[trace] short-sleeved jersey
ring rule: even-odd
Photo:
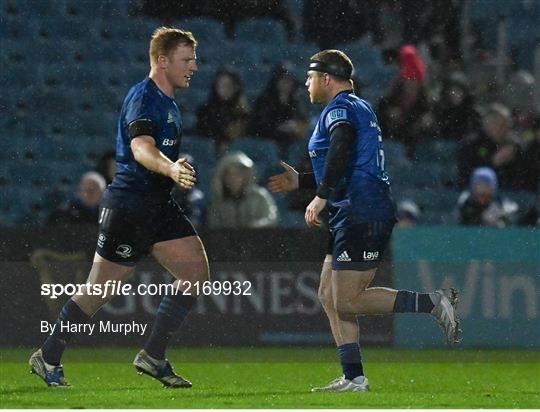
[[[128,127],[131,122],[143,119],[151,120],[156,126],[157,133],[154,137],[157,148],[174,163],[178,158],[182,132],[182,120],[180,111],[175,101],[160,90],[150,77],[133,86],[129,91],[123,103],[118,124],[116,144],[116,158],[117,172],[106,196],[121,200],[128,200],[133,197],[142,197],[156,201],[164,201],[168,198],[174,182],[168,177],[149,170],[135,160],[131,147],[131,139],[128,132]]]
[[[395,206],[391,195],[389,178],[384,169],[385,158],[382,142],[382,135],[376,115],[369,104],[349,91],[345,91],[338,94],[323,110],[309,142],[308,148],[317,185],[319,185],[323,176],[325,163],[331,139],[330,135],[333,128],[342,123],[349,123],[356,130],[356,138],[346,174],[332,192],[328,200],[327,207],[329,211],[329,224],[331,228],[338,228],[353,224],[377,221],[387,221],[394,220],[396,215]]]

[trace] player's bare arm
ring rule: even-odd
[[[151,171],[156,172],[169,177],[183,188],[188,189],[192,188],[196,181],[195,170],[183,157],[174,162],[168,158],[156,147],[154,137],[147,135],[142,135],[131,140],[131,147],[136,161]]]

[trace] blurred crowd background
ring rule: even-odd
[[[199,184],[189,193],[175,188],[173,195],[199,229],[279,227],[302,227],[304,209],[314,194],[303,190],[289,195],[271,195],[265,188],[269,176],[280,171],[280,158],[302,171],[311,169],[306,142],[322,108],[310,105],[304,84],[309,57],[323,48],[339,48],[353,59],[356,92],[376,109],[382,127],[387,167],[402,226],[439,225],[538,226],[540,148],[540,0],[336,0],[329,3],[316,0],[224,0],[220,1],[124,0],[4,0],[0,3],[1,81],[0,108],[0,226],[88,223],[97,225],[97,211],[102,192],[113,177],[117,117],[127,89],[148,75],[148,39],[157,26],[170,25],[192,31],[198,40],[199,69],[188,88],[176,95],[185,122],[181,150],[198,170]]]

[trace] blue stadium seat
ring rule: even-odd
[[[247,19],[240,22],[236,28],[236,35],[238,40],[246,40],[261,44],[283,44],[287,42],[287,38],[285,30],[281,22],[273,19],[259,18],[261,19]]]
[[[405,189],[413,186],[413,182],[409,174],[412,168],[412,165],[395,165],[392,163],[388,163],[385,167],[390,179],[391,187],[393,191],[397,191]]]
[[[264,89],[268,84],[271,78],[272,72],[271,66],[262,67],[258,66],[247,66],[242,68],[240,75],[245,88],[256,87],[259,89]]]
[[[213,67],[209,66],[199,66],[199,70],[195,73],[191,80],[190,89],[196,89],[206,95],[208,94],[211,88],[216,75],[216,71]]]
[[[393,140],[383,140],[383,147],[385,154],[385,166],[390,167],[410,166],[411,161],[407,158],[405,147],[400,142]]]
[[[84,99],[89,99],[99,108],[103,111],[109,113],[113,113],[119,115],[121,106],[123,102],[124,94],[120,93],[116,93],[115,90],[107,87],[101,89],[92,88],[87,90]]]
[[[37,33],[39,37],[56,43],[59,40],[83,40],[91,43],[96,36],[93,25],[88,25],[85,20],[77,18],[53,17],[45,18],[41,17],[38,21]]]
[[[286,3],[286,7],[291,10],[292,13],[296,16],[301,17],[303,13],[304,1],[305,0],[286,0],[285,3]]]
[[[44,162],[81,162],[80,150],[74,142],[72,143],[67,137],[63,142],[54,144],[50,141],[45,143],[42,141],[37,144],[32,145],[30,149],[34,158],[37,163]]]
[[[281,61],[288,61],[301,73],[295,72],[298,78],[302,81],[305,79],[310,57],[319,51],[319,49],[316,45],[309,43],[290,43],[281,45],[282,49],[281,53],[279,55]]]
[[[5,0],[0,3],[0,18],[4,21],[8,19],[16,19],[20,18],[21,12],[20,8],[24,5],[24,1],[10,0]]]
[[[398,69],[395,67],[387,65],[378,68],[374,73],[372,73],[370,78],[367,82],[367,86],[370,90],[371,96],[371,102],[373,106],[383,97],[389,88],[393,80],[397,77],[398,73]],[[358,73],[360,79],[363,79],[362,73],[360,69],[356,68],[355,73]]]
[[[258,67],[253,67],[251,68],[244,68],[241,74],[242,82],[244,86],[244,89],[248,97],[253,101],[263,92],[267,85],[269,81],[271,76],[271,72],[268,68],[263,70],[262,68]]]
[[[89,18],[101,17],[105,20],[112,20],[127,19],[129,10],[129,0],[100,0],[99,2],[92,0],[80,0],[78,1],[67,1],[63,12],[69,16],[75,16]]]
[[[176,26],[192,32],[197,40],[200,41],[202,46],[204,47],[204,43],[208,42],[221,43],[225,38],[224,24],[217,20],[206,17],[194,17],[180,20]]]
[[[207,69],[211,70],[215,70],[218,68],[229,64],[229,60],[233,58],[234,42],[227,41],[223,41],[219,43],[209,43],[204,45],[200,45],[197,50],[197,54],[198,64],[201,70]]]
[[[286,161],[293,167],[298,167],[302,162],[305,156],[307,156],[308,151],[307,146],[308,143],[307,140],[297,140],[290,145],[288,149],[288,153]]]
[[[276,204],[278,211],[278,224],[282,225],[282,220],[285,215],[287,214],[288,210],[288,200],[286,194],[278,193],[270,193],[273,198]]]
[[[518,205],[521,212],[536,204],[536,200],[537,194],[533,192],[523,191],[502,191],[500,194],[503,198],[506,197],[516,202]]]
[[[30,201],[26,193],[27,189],[18,185],[7,185],[0,188],[0,195],[3,200],[0,204],[0,226],[5,225],[12,226],[23,222],[24,218],[30,213]]]
[[[457,206],[457,202],[460,194],[458,190],[444,189],[441,188],[436,190],[420,190],[416,191],[415,199],[420,206],[426,210],[436,211],[442,214],[448,214],[455,210]]]
[[[458,143],[454,141],[439,139],[430,140],[424,141],[417,145],[415,153],[415,158],[421,162],[433,162],[452,163],[456,161]]]
[[[263,63],[264,53],[263,49],[255,43],[247,40],[240,40],[227,44],[227,57],[226,63],[237,70],[256,69],[260,68],[261,64]]]
[[[57,42],[45,41],[41,39],[36,39],[38,40],[34,41],[33,40],[34,46],[30,46],[35,50],[34,57],[38,63],[42,63],[47,65],[55,62],[59,62],[65,59],[64,49],[59,48]],[[28,46],[31,43],[27,42],[24,46]]]
[[[197,87],[195,86],[179,92],[174,96],[182,112],[182,116],[187,111],[195,113],[199,107],[207,101],[208,97],[209,90],[207,88]]]
[[[29,83],[33,83],[37,85],[42,84],[42,79],[41,72],[31,65],[24,64],[19,66],[15,69],[6,70],[2,70],[0,76],[3,85],[8,85],[8,89],[15,91],[20,90],[26,87]]]
[[[265,61],[274,64],[272,65],[286,63],[298,80],[303,83],[306,79],[306,75],[311,56],[319,51],[318,47],[310,43],[286,43],[284,44],[280,44],[270,45],[273,47],[265,47],[262,51],[263,61]]]
[[[393,192],[394,199],[398,202],[405,200],[410,200],[415,202],[421,210],[421,215],[419,221],[420,224],[424,225],[455,224],[455,219],[454,215],[457,207],[457,200],[460,193],[457,191],[442,189],[432,190],[428,189],[408,188],[396,188]]]
[[[23,46],[26,42],[18,40],[11,40],[4,38],[0,37],[2,46],[2,53],[0,53],[1,63],[4,65],[1,67],[9,67],[8,64],[13,67],[16,65],[19,67],[23,64],[33,60],[33,55],[31,58],[28,54],[28,51]]]
[[[438,180],[438,176],[433,173],[433,169],[429,165],[421,163],[417,163],[408,171],[407,178],[408,182],[408,186],[413,187],[420,189],[425,188],[432,188],[430,189],[438,188],[440,185]]]
[[[131,61],[130,57],[131,57],[129,50],[124,47],[119,47],[115,45],[103,42],[97,44],[91,45],[82,51],[85,61],[90,61],[95,63],[96,65],[101,63],[124,64]]]
[[[247,137],[233,141],[229,148],[229,151],[242,151],[254,161],[259,184],[265,185],[268,177],[278,172],[281,168],[278,161],[280,160],[278,147],[274,142],[264,139]]]
[[[380,49],[370,46],[352,45],[347,47],[343,50],[351,59],[356,70],[356,74],[364,81],[370,81],[384,65]]]
[[[87,112],[82,112],[75,114],[73,120],[79,127],[80,135],[104,138],[116,135],[116,121],[117,116],[113,113]]]
[[[0,24],[0,37],[2,41],[7,40],[21,41],[26,40],[34,40],[37,35],[37,26],[34,22],[25,20],[24,18],[17,18],[9,17],[2,20],[2,24]]]
[[[189,154],[194,158],[196,168],[198,173],[197,182],[198,187],[208,196],[211,192],[211,183],[217,159],[214,142],[206,137],[196,136],[183,136],[180,148],[180,152]]]
[[[36,20],[42,17],[62,17],[66,0],[18,0],[14,1],[2,1],[1,4],[9,5],[11,4],[15,9],[16,14],[14,16],[24,21],[29,21]]]
[[[30,102],[35,114],[36,113],[40,113],[40,115],[55,114],[64,114],[68,116],[73,110],[72,102],[68,98],[62,90],[52,89],[36,93],[34,98]]]
[[[53,63],[41,66],[41,83],[48,88],[51,88],[62,92],[66,89],[73,88],[78,88],[86,86],[98,87],[104,84],[100,79],[99,73],[97,69],[86,64],[77,64],[73,63],[69,64],[63,63],[57,63]]]

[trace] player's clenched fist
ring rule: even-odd
[[[273,192],[287,192],[292,191],[298,189],[299,185],[299,173],[291,166],[283,161],[279,161],[285,172],[271,177],[270,176],[268,186],[269,190]]]
[[[191,189],[195,185],[196,179],[196,174],[195,170],[192,165],[187,162],[185,158],[180,158],[175,162],[170,165],[169,173],[169,177],[175,181],[179,186],[185,189]]]

